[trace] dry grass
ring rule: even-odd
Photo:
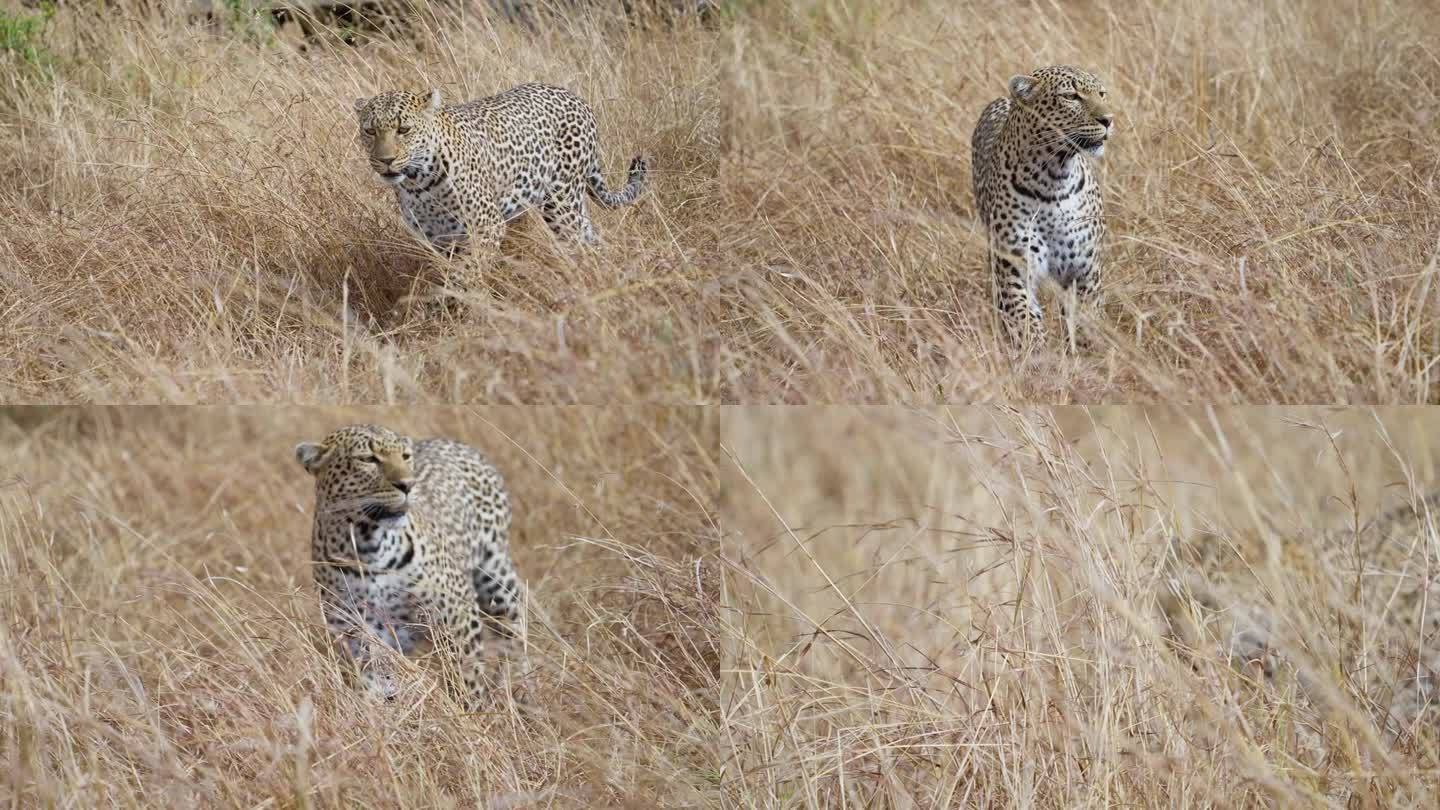
[[[536,34],[477,15],[462,23],[420,23],[415,44],[381,38],[359,48],[325,40],[301,54],[284,38],[263,48],[241,34],[186,26],[184,16],[61,11],[44,32],[48,74],[0,51],[0,132],[9,146],[0,157],[0,280],[0,400],[7,401],[587,402],[638,401],[694,402],[714,398],[713,329],[694,291],[714,262],[714,224],[704,203],[716,184],[715,36],[697,24],[626,26],[614,11],[571,15]],[[644,151],[654,158],[650,190],[635,207],[595,213],[603,249],[581,253],[557,246],[537,215],[520,222],[463,316],[433,319],[390,312],[432,261],[403,229],[391,192],[372,175],[357,142],[352,100],[382,90],[440,86],[451,100],[482,97],[529,80],[568,85],[596,107],[608,180],[619,184],[631,156]]]
[[[722,371],[739,401],[833,402],[1120,401],[1175,399],[1204,402],[1411,403],[1440,399],[1434,364],[1440,350],[1435,274],[1440,267],[1440,52],[1440,20],[1425,0],[1352,0],[1320,6],[1276,0],[1083,0],[918,0],[902,3],[815,1],[760,4],[725,37],[723,220],[747,225],[722,232],[722,254],[733,257]],[[999,344],[970,187],[969,138],[979,113],[1015,73],[1052,63],[1085,65],[1107,81],[1118,113],[1116,136],[1101,165],[1110,227],[1104,320],[1109,333],[1098,350],[1077,360],[1063,356],[1058,342],[1018,365]]]
[[[711,636],[719,584],[714,563],[717,414],[696,409],[578,408],[459,410],[117,408],[0,413],[0,456],[7,460],[0,500],[0,803],[13,807],[695,807],[712,797],[719,769],[713,750],[718,652]],[[374,420],[415,434],[460,437],[484,449],[506,474],[517,506],[513,553],[531,587],[530,671],[518,680],[530,708],[499,699],[489,713],[464,717],[427,667],[418,666],[406,700],[378,708],[343,684],[338,660],[327,654],[307,564],[312,485],[290,455],[293,444],[352,420]]]
[[[337,408],[3,410],[0,420],[0,800],[24,806],[611,806],[1306,805],[1405,806],[1436,790],[1437,751],[1426,741],[1387,742],[1337,722],[1309,728],[1294,696],[1254,691],[1223,667],[1185,667],[1161,644],[1151,620],[1162,539],[1200,526],[1341,525],[1440,481],[1440,415],[1425,411],[663,409],[643,403],[792,402],[1132,401],[1407,403],[1438,399],[1440,246],[1440,20],[1424,0],[1348,0],[1324,8],[1282,1],[733,0],[715,25],[628,26],[613,12],[574,12],[535,33],[480,17],[425,21],[411,39],[308,47],[141,14],[57,14],[31,54],[0,54],[0,388],[0,402],[637,403],[633,408],[366,411]],[[471,439],[505,469],[519,505],[516,555],[535,592],[528,709],[502,700],[485,716],[463,717],[419,667],[410,700],[377,712],[340,683],[337,661],[320,653],[306,565],[309,489],[289,446],[356,418]],[[533,215],[518,225],[462,313],[429,318],[393,308],[437,263],[414,243],[356,147],[351,99],[381,90],[437,85],[456,100],[535,80],[569,85],[596,106],[610,179],[639,151],[653,156],[652,188],[636,207],[595,214],[605,245],[592,252],[560,248]],[[999,344],[970,193],[969,137],[976,115],[1013,74],[1048,62],[1086,65],[1107,80],[1121,117],[1103,169],[1111,231],[1101,345],[1077,359],[1052,346],[1018,359]],[[1298,571],[1287,587],[1317,635],[1340,596]],[[712,554],[720,522],[728,531],[726,613]],[[1372,695],[1359,678],[1338,686],[1355,715]]]
[[[721,509],[731,592],[725,614],[722,704],[727,798],[742,807],[1199,807],[1423,807],[1440,784],[1440,753],[1431,741],[1404,738],[1392,744],[1359,721],[1386,690],[1364,671],[1345,672],[1334,712],[1319,723],[1293,690],[1256,688],[1211,655],[1193,668],[1161,642],[1155,604],[1165,538],[1200,527],[1256,527],[1264,516],[1280,528],[1334,527],[1365,520],[1440,481],[1440,413],[1426,409],[1369,412],[1314,409],[1028,411],[964,408],[932,413],[831,408],[730,410],[722,427]],[[1278,603],[1302,606],[1285,628],[1303,639],[1334,637],[1336,619],[1354,606],[1323,577],[1288,568],[1275,577]],[[1369,633],[1387,633],[1384,608],[1363,617]]]

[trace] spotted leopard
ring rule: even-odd
[[[354,102],[371,169],[392,187],[406,224],[427,243],[443,249],[477,243],[497,247],[507,224],[527,209],[537,207],[556,236],[589,244],[598,241],[587,207],[587,194],[606,209],[632,204],[643,190],[648,164],[642,155],[631,161],[627,186],[615,192],[603,182],[594,113],[586,102],[564,88],[534,83],[521,85],[489,98],[444,106],[438,88],[425,95],[394,91]]]
[[[1262,683],[1291,676],[1317,709],[1332,704],[1331,696],[1343,687],[1357,705],[1370,712],[1376,727],[1392,738],[1440,732],[1440,577],[1436,574],[1440,550],[1440,492],[1396,508],[1358,526],[1309,532],[1269,531],[1201,532],[1172,544],[1158,601],[1167,634],[1186,651],[1213,650],[1240,670],[1252,672]],[[1297,637],[1296,628],[1322,628],[1321,637]]]
[[[295,447],[296,460],[316,479],[316,504],[311,547],[314,572],[327,625],[339,648],[357,665],[362,684],[372,694],[389,700],[398,688],[380,644],[407,655],[434,638],[428,628],[444,634],[458,654],[465,699],[473,708],[484,694],[484,637],[514,638],[524,594],[507,547],[511,510],[505,483],[499,471],[472,447],[445,439],[413,440],[382,427],[359,425],[340,428],[320,442],[304,442]]]
[[[976,206],[986,232],[995,304],[999,312],[1002,331],[1010,340],[1028,344],[1043,338],[1043,313],[1037,297],[1040,283],[1047,280],[1059,284],[1064,318],[1072,346],[1085,338],[1075,332],[1075,303],[1093,304],[1100,290],[1100,248],[1105,232],[1101,192],[1088,158],[1100,158],[1112,131],[1112,115],[1107,104],[1105,86],[1091,73],[1074,67],[1052,66],[1010,79],[1008,97],[996,99],[985,108],[972,135],[972,175]]]

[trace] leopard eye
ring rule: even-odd
[[[371,455],[363,459],[366,462],[372,464],[379,465],[380,459],[375,455]]]
[[[1078,93],[1070,92],[1062,95],[1062,97],[1071,100],[1076,101],[1080,101],[1081,97]]]
[[[375,130],[371,127],[367,127],[362,130],[364,134],[368,136],[372,136],[375,134]]]
[[[411,127],[402,125],[397,128],[397,132],[399,135],[403,135],[407,134],[411,131]]]

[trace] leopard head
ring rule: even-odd
[[[411,493],[414,483],[413,441],[386,428],[369,425],[356,425],[337,429],[319,443],[303,442],[295,447],[296,460],[317,480],[317,507],[318,511],[346,514],[358,512],[375,521],[393,520],[406,516],[411,506]]]
[[[393,185],[419,177],[428,164],[440,139],[439,115],[442,107],[441,93],[437,88],[424,95],[398,91],[385,92],[368,99],[356,99],[355,105],[360,131],[360,139],[366,150],[371,167],[382,179]]]
[[[1014,108],[1025,115],[1034,128],[1036,137],[1047,143],[1063,143],[1077,151],[1082,151],[1094,157],[1101,157],[1112,130],[1113,114],[1106,100],[1107,92],[1102,82],[1090,72],[1067,66],[1053,66],[1039,69],[1028,75],[1014,76],[1008,84]]]

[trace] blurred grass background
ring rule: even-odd
[[[1435,409],[1231,408],[953,408],[930,410],[829,407],[729,409],[723,426],[722,517],[734,608],[725,612],[722,709],[733,801],[768,807],[1110,806],[1231,807],[1422,807],[1436,788],[1436,736],[1387,741],[1338,718],[1363,718],[1386,705],[1393,683],[1334,659],[1341,706],[1321,721],[1295,691],[1258,686],[1220,664],[1191,666],[1162,643],[1156,599],[1164,585],[1168,540],[1202,530],[1269,532],[1306,546],[1317,529],[1356,526],[1437,487],[1440,415]],[[1276,632],[1290,645],[1325,638],[1352,656],[1337,627],[1361,606],[1331,571],[1298,567],[1277,549],[1275,558],[1246,557],[1255,570],[1274,571],[1274,592],[1250,594],[1255,604],[1290,606]],[[1430,577],[1437,559],[1434,531],[1416,537],[1408,577]],[[1367,637],[1386,638],[1396,620],[1382,600],[1364,604]]]
[[[80,407],[0,410],[0,671],[0,794],[12,806],[165,807],[195,806],[580,807],[694,806],[714,791],[718,648],[712,635],[719,585],[715,560],[718,415],[702,409],[500,408],[480,409]],[[444,435],[479,447],[505,473],[516,509],[511,551],[529,587],[530,670],[518,679],[527,707],[498,697],[492,710],[465,717],[424,663],[411,668],[405,700],[378,707],[343,683],[339,661],[329,654],[308,565],[314,482],[293,460],[293,444],[363,420],[419,436]]]

